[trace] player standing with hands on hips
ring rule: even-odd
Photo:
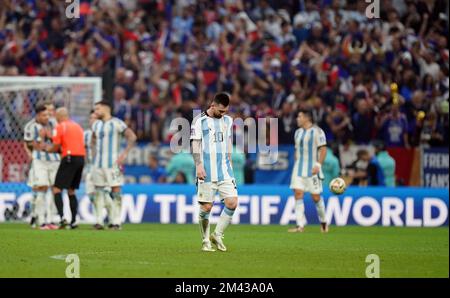
[[[327,151],[326,146],[326,139],[325,134],[322,129],[315,125],[313,123],[311,110],[301,110],[298,114],[297,119],[297,123],[299,127],[295,133],[295,163],[292,174],[290,188],[294,190],[295,200],[296,227],[287,230],[290,232],[303,232],[305,224],[305,209],[303,200],[305,192],[310,192],[315,204],[321,226],[321,231],[325,233],[328,232],[328,226],[325,215],[325,206],[321,194],[323,191],[322,185],[323,175],[321,168],[326,156]]]
[[[133,147],[137,139],[135,134],[121,119],[111,116],[112,107],[108,101],[102,101],[95,104],[94,112],[98,120],[93,123],[92,128],[92,145],[94,157],[93,168],[92,174],[97,196],[96,200],[100,200],[99,196],[103,196],[108,214],[109,222],[109,227],[114,230],[121,230],[121,212],[122,202],[121,187],[124,182],[123,169],[123,165],[129,152]],[[127,141],[127,147],[120,153],[123,136]],[[107,191],[111,188],[111,192]]]
[[[60,229],[67,227],[67,222],[64,218],[63,209],[62,190],[67,189],[68,193],[71,213],[71,217],[70,228],[73,229],[77,228],[76,219],[78,208],[78,201],[75,194],[75,190],[78,189],[81,181],[85,157],[86,153],[84,143],[84,132],[81,126],[77,123],[71,120],[68,111],[64,106],[56,110],[56,119],[58,123],[53,134],[53,144],[45,146],[45,151],[50,152],[61,152],[62,159],[56,175],[53,191],[56,208],[61,219],[60,225]]]
[[[231,161],[232,145],[232,126],[233,121],[231,117],[226,115],[229,106],[230,98],[229,94],[223,92],[215,95],[208,109],[200,115],[194,118],[191,128],[191,138],[192,152],[196,167],[197,187],[199,207],[199,221],[202,239],[202,251],[216,251],[212,248],[211,243],[215,245],[219,251],[226,251],[227,249],[223,242],[223,237],[225,229],[229,226],[238,203],[237,189],[234,178]],[[209,216],[213,205],[216,192],[218,192],[221,200],[225,204],[214,232],[210,236]]]

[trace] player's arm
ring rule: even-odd
[[[202,160],[201,156],[202,150],[202,141],[201,122],[198,118],[194,123],[192,128],[191,129],[191,150],[195,165],[196,169],[196,177],[199,179],[204,180],[206,177],[206,173]]]
[[[232,125],[230,125],[229,130],[229,134],[228,132],[229,137],[227,141],[227,144],[228,156],[231,168],[233,168],[232,154],[233,150],[233,132]]]
[[[45,149],[44,150],[44,151],[52,153],[60,152],[62,141],[62,129],[61,131],[62,126],[61,125],[57,125],[55,131],[55,135],[53,135],[52,140],[52,144],[49,144],[43,145]],[[42,141],[44,138],[41,137]]]
[[[318,155],[318,159],[315,165],[312,169],[312,174],[315,175],[320,173],[321,167],[326,157],[327,152],[326,141],[325,133],[321,130],[319,130],[319,132],[315,141],[317,145]]]
[[[126,129],[124,132],[124,136],[127,141],[127,146],[123,152],[120,155],[117,161],[118,166],[122,166],[131,149],[133,148],[137,140],[137,137],[135,133],[130,128],[126,128]]]
[[[34,149],[33,144],[33,142],[26,141],[22,144],[24,144],[24,148],[29,158],[32,159],[32,150]]]
[[[204,180],[206,177],[206,172],[204,168],[203,161],[202,163],[201,156],[202,145],[201,139],[199,140],[192,140],[191,142],[192,150],[192,154],[196,168],[196,175],[198,179]]]

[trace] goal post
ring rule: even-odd
[[[7,183],[23,183],[27,181],[29,162],[28,157],[23,147],[23,131],[25,124],[35,116],[35,108],[37,104],[47,101],[52,101],[56,107],[64,106],[68,108],[72,119],[80,124],[83,128],[88,128],[89,114],[95,103],[102,99],[102,79],[98,77],[54,77],[0,76],[0,189],[7,187]]]

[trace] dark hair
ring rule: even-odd
[[[38,104],[36,107],[35,112],[36,110],[36,114],[38,114],[42,112],[47,110],[46,105],[45,103],[41,103],[43,104]]]
[[[95,113],[95,110],[93,109],[91,109],[89,115],[91,115]]]
[[[307,116],[311,121],[311,122],[313,121],[313,117],[312,110],[310,109],[301,109],[297,112],[300,113],[301,113]]]
[[[224,92],[219,92],[221,93],[217,93],[214,97],[213,102],[217,104],[221,104],[225,107],[227,107],[229,105],[230,99],[230,95],[228,93]]]
[[[95,104],[95,105],[99,105],[106,106],[110,108],[112,111],[112,107],[110,102],[106,100],[101,100],[103,101],[100,101],[96,103]]]

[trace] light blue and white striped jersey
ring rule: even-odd
[[[36,121],[34,118],[25,125],[24,130],[24,141],[29,142],[35,141],[37,142],[41,142],[41,137],[39,136],[39,132],[44,126]],[[33,150],[32,154],[33,160],[50,161],[55,161],[60,162],[60,153],[49,153],[43,151]],[[49,121],[48,125],[46,127],[53,132],[55,128],[55,125],[53,121]],[[49,144],[52,144],[52,142],[49,138],[44,141]]]
[[[308,129],[300,128],[296,130],[294,140],[295,138],[295,149],[297,153],[298,158],[294,167],[294,171],[297,171],[297,176],[302,177],[312,177],[312,169],[318,160],[318,149],[323,146],[326,146],[326,139],[325,134],[322,129],[314,125]]]
[[[118,118],[114,117],[107,121],[98,120],[93,123],[92,128],[92,132],[96,140],[95,142],[96,144],[94,162],[94,166],[98,168],[113,168],[119,156],[123,135],[127,128],[127,124]]]
[[[232,128],[233,122],[231,117],[226,115],[219,119],[207,116],[205,112],[194,118],[191,128],[191,140],[202,140],[202,152],[201,157],[205,168],[206,174],[205,182],[219,182],[233,179],[234,177],[229,157],[230,150],[232,139]]]
[[[86,165],[91,165],[93,161],[92,142],[92,135],[93,133],[91,129],[89,129],[84,131],[84,140],[86,152]]]

